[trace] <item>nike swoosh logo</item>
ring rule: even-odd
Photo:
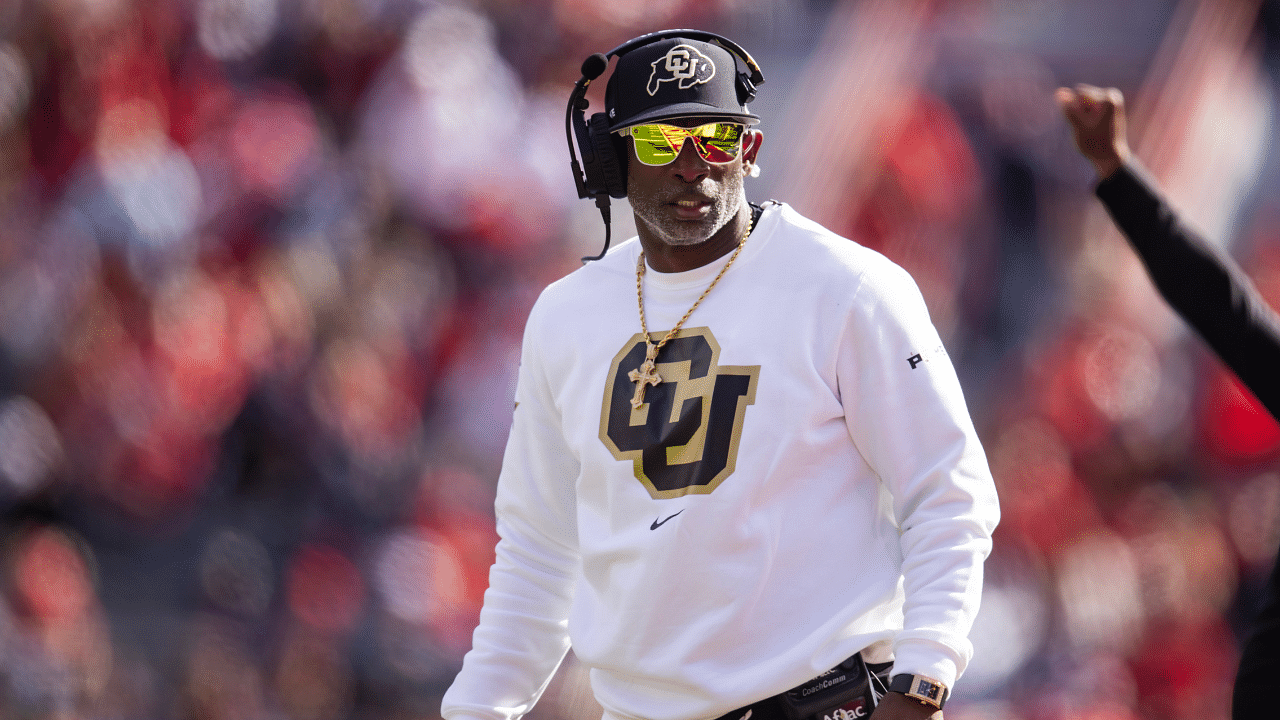
[[[683,512],[683,509],[676,513],[664,519],[660,520],[656,519],[651,525],[650,529],[655,530],[676,516]]]

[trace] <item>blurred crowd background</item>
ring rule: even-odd
[[[767,77],[754,108],[764,119],[763,175],[747,184],[751,200],[778,199],[899,261],[917,278],[959,371],[1003,498],[972,664],[946,711],[951,720],[1225,719],[1238,649],[1280,541],[1280,429],[1164,305],[1092,196],[1092,168],[1075,153],[1051,91],[1076,82],[1118,86],[1130,101],[1132,146],[1192,224],[1237,258],[1273,303],[1280,304],[1280,163],[1274,146],[1280,5],[1249,0],[6,0],[0,3],[0,585],[0,718],[431,719],[471,640],[495,540],[491,503],[510,415],[522,323],[539,290],[600,250],[604,230],[593,204],[575,198],[564,131],[565,102],[583,59],[651,30],[686,26],[728,34],[754,54]],[[534,720],[593,720],[599,715],[572,655],[533,714]],[[625,201],[613,206],[615,241],[634,232]]]

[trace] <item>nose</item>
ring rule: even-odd
[[[672,169],[675,175],[685,182],[690,183],[695,183],[706,177],[711,166],[698,153],[691,138],[686,137],[676,158],[672,164]]]

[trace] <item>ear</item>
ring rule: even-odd
[[[756,159],[763,142],[763,132],[756,129],[747,129],[744,135],[743,142],[742,158],[744,168],[749,174],[758,175],[758,167],[756,164]]]

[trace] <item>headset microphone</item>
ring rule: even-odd
[[[583,77],[589,80],[593,80],[600,76],[606,69],[609,61],[603,53],[595,53],[587,58],[581,66],[581,70]]]
[[[583,155],[583,163],[590,167],[596,159],[590,153],[592,146],[589,139],[585,119],[585,111],[590,104],[585,97],[588,86],[606,70],[609,61],[602,53],[596,53],[587,58],[581,66],[582,76],[576,83],[570,97],[566,114],[566,137],[570,147],[571,163],[579,198],[593,197],[599,194],[595,188],[590,188],[576,154],[572,151],[575,146],[574,135],[576,130],[579,150]],[[578,123],[573,122],[575,111],[579,119]]]
[[[600,211],[606,232],[604,248],[598,256],[582,257],[583,263],[603,258],[610,244],[611,229],[610,192],[588,186],[587,178],[573,150],[575,143],[583,155],[582,162],[589,168],[595,167],[598,163],[585,118],[585,111],[590,104],[584,96],[590,83],[604,73],[608,66],[608,59],[603,53],[595,53],[588,57],[581,66],[582,77],[575,83],[566,114],[566,136],[570,149],[572,170],[579,198],[592,197]],[[574,113],[577,113],[578,123],[573,123]]]

